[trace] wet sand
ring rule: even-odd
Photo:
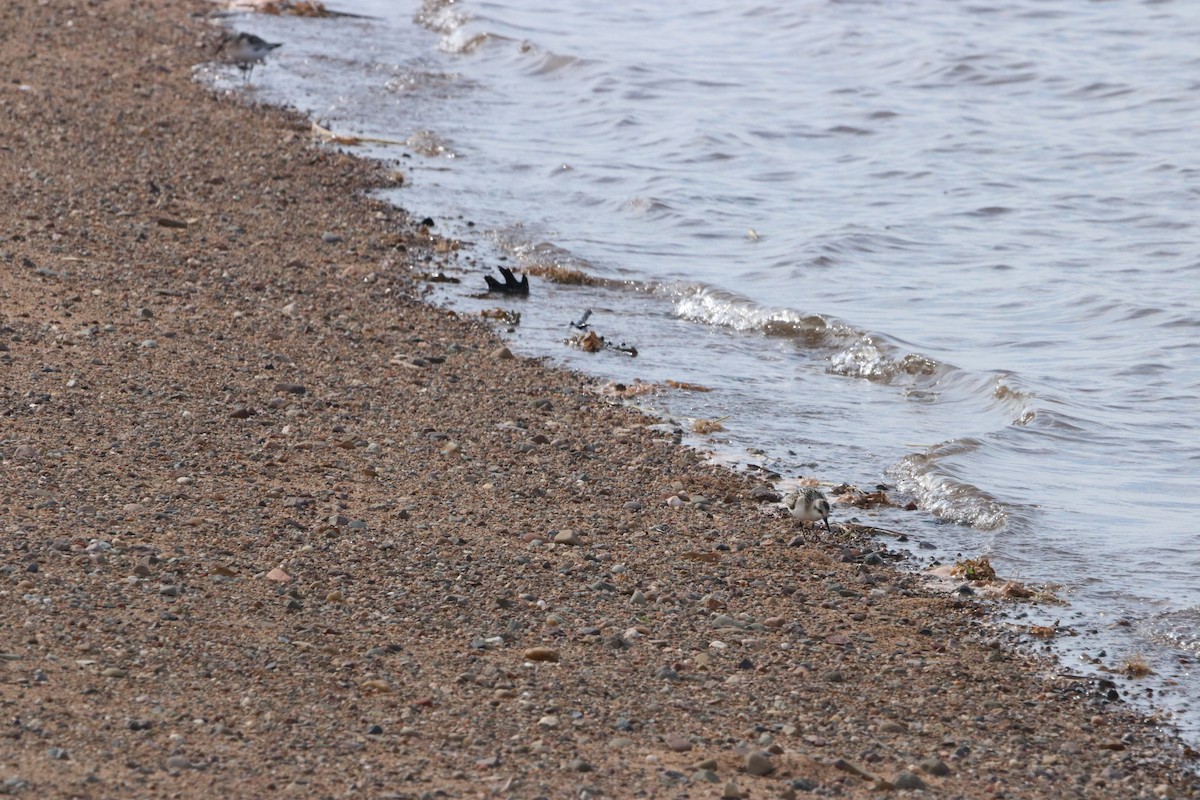
[[[915,578],[869,556],[875,546],[806,530],[753,497],[754,481],[706,464],[648,418],[600,397],[590,379],[510,355],[487,326],[426,305],[411,274],[436,270],[450,246],[366,192],[395,180],[383,169],[311,142],[305,119],[213,95],[191,78],[217,45],[205,2],[11,3],[0,9],[0,121],[0,376],[0,466],[0,676],[0,792],[40,797],[773,797],[926,792],[944,797],[1183,797],[1199,795],[1191,750],[1100,685],[1007,646],[975,599],[933,596]]]

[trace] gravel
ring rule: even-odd
[[[0,91],[3,280],[0,588],[0,700],[5,707],[4,792],[53,797],[343,796],[477,796],[481,778],[500,796],[603,796],[676,796],[698,775],[697,796],[773,797],[817,787],[829,796],[878,797],[876,786],[922,785],[938,796],[1080,797],[1198,796],[1190,752],[1155,719],[1130,710],[1112,686],[1067,675],[1023,651],[989,648],[978,598],[932,596],[916,577],[844,555],[856,546],[864,559],[887,543],[846,543],[805,535],[771,509],[772,488],[707,463],[654,428],[659,421],[602,399],[593,380],[515,356],[486,324],[425,304],[416,273],[472,276],[451,243],[368,194],[393,182],[386,169],[309,140],[309,122],[289,111],[250,106],[193,81],[193,66],[214,56],[218,35],[201,0],[0,4],[0,58],[10,79]],[[575,541],[521,540],[527,532],[566,531]]]

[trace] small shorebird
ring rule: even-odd
[[[784,500],[784,505],[795,519],[814,522],[818,520],[824,521],[826,529],[830,531],[828,519],[830,512],[830,504],[824,493],[814,487],[805,487],[786,496]]]
[[[235,34],[229,34],[222,41],[218,51],[223,54],[225,61],[234,65],[243,72],[244,78],[248,81],[254,67],[258,64],[264,62],[265,58],[270,52],[279,47],[283,43],[270,43],[255,35],[242,32]]]

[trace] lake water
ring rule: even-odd
[[[255,99],[297,106],[336,131],[402,141],[356,151],[397,162],[408,182],[388,198],[472,245],[461,257],[460,286],[439,288],[438,300],[469,315],[498,306],[521,312],[512,347],[620,382],[674,380],[708,386],[710,393],[668,390],[639,400],[688,429],[694,419],[720,419],[725,430],[693,440],[730,464],[760,464],[785,476],[872,488],[881,482],[918,511],[835,509],[834,520],[856,517],[936,547],[933,558],[987,555],[1003,575],[1057,584],[1070,605],[1034,612],[1031,621],[1061,620],[1080,633],[1061,649],[1071,671],[1145,657],[1159,678],[1128,685],[1131,697],[1150,685],[1188,733],[1200,731],[1189,696],[1200,696],[1200,523],[1200,15],[1186,2],[780,2],[749,0],[607,4],[574,0],[464,0],[456,3],[346,0],[330,6],[362,18],[234,17],[231,25],[284,43],[244,91]],[[529,299],[477,297],[497,264],[520,268],[568,267],[598,280],[578,287],[534,277]],[[584,353],[563,344],[585,308],[596,333],[639,351]],[[227,68],[208,76],[221,89],[240,85]]]

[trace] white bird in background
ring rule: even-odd
[[[248,81],[253,69],[256,65],[264,62],[266,56],[275,49],[280,47],[282,43],[270,43],[255,35],[242,32],[235,34],[229,34],[223,39],[217,51],[222,54],[225,61],[234,65],[243,72],[244,78]]]
[[[784,504],[794,518],[798,520],[814,522],[821,519],[825,524],[826,530],[830,531],[828,519],[831,508],[829,501],[822,491],[814,487],[805,487],[797,491],[791,493],[785,497]]]

